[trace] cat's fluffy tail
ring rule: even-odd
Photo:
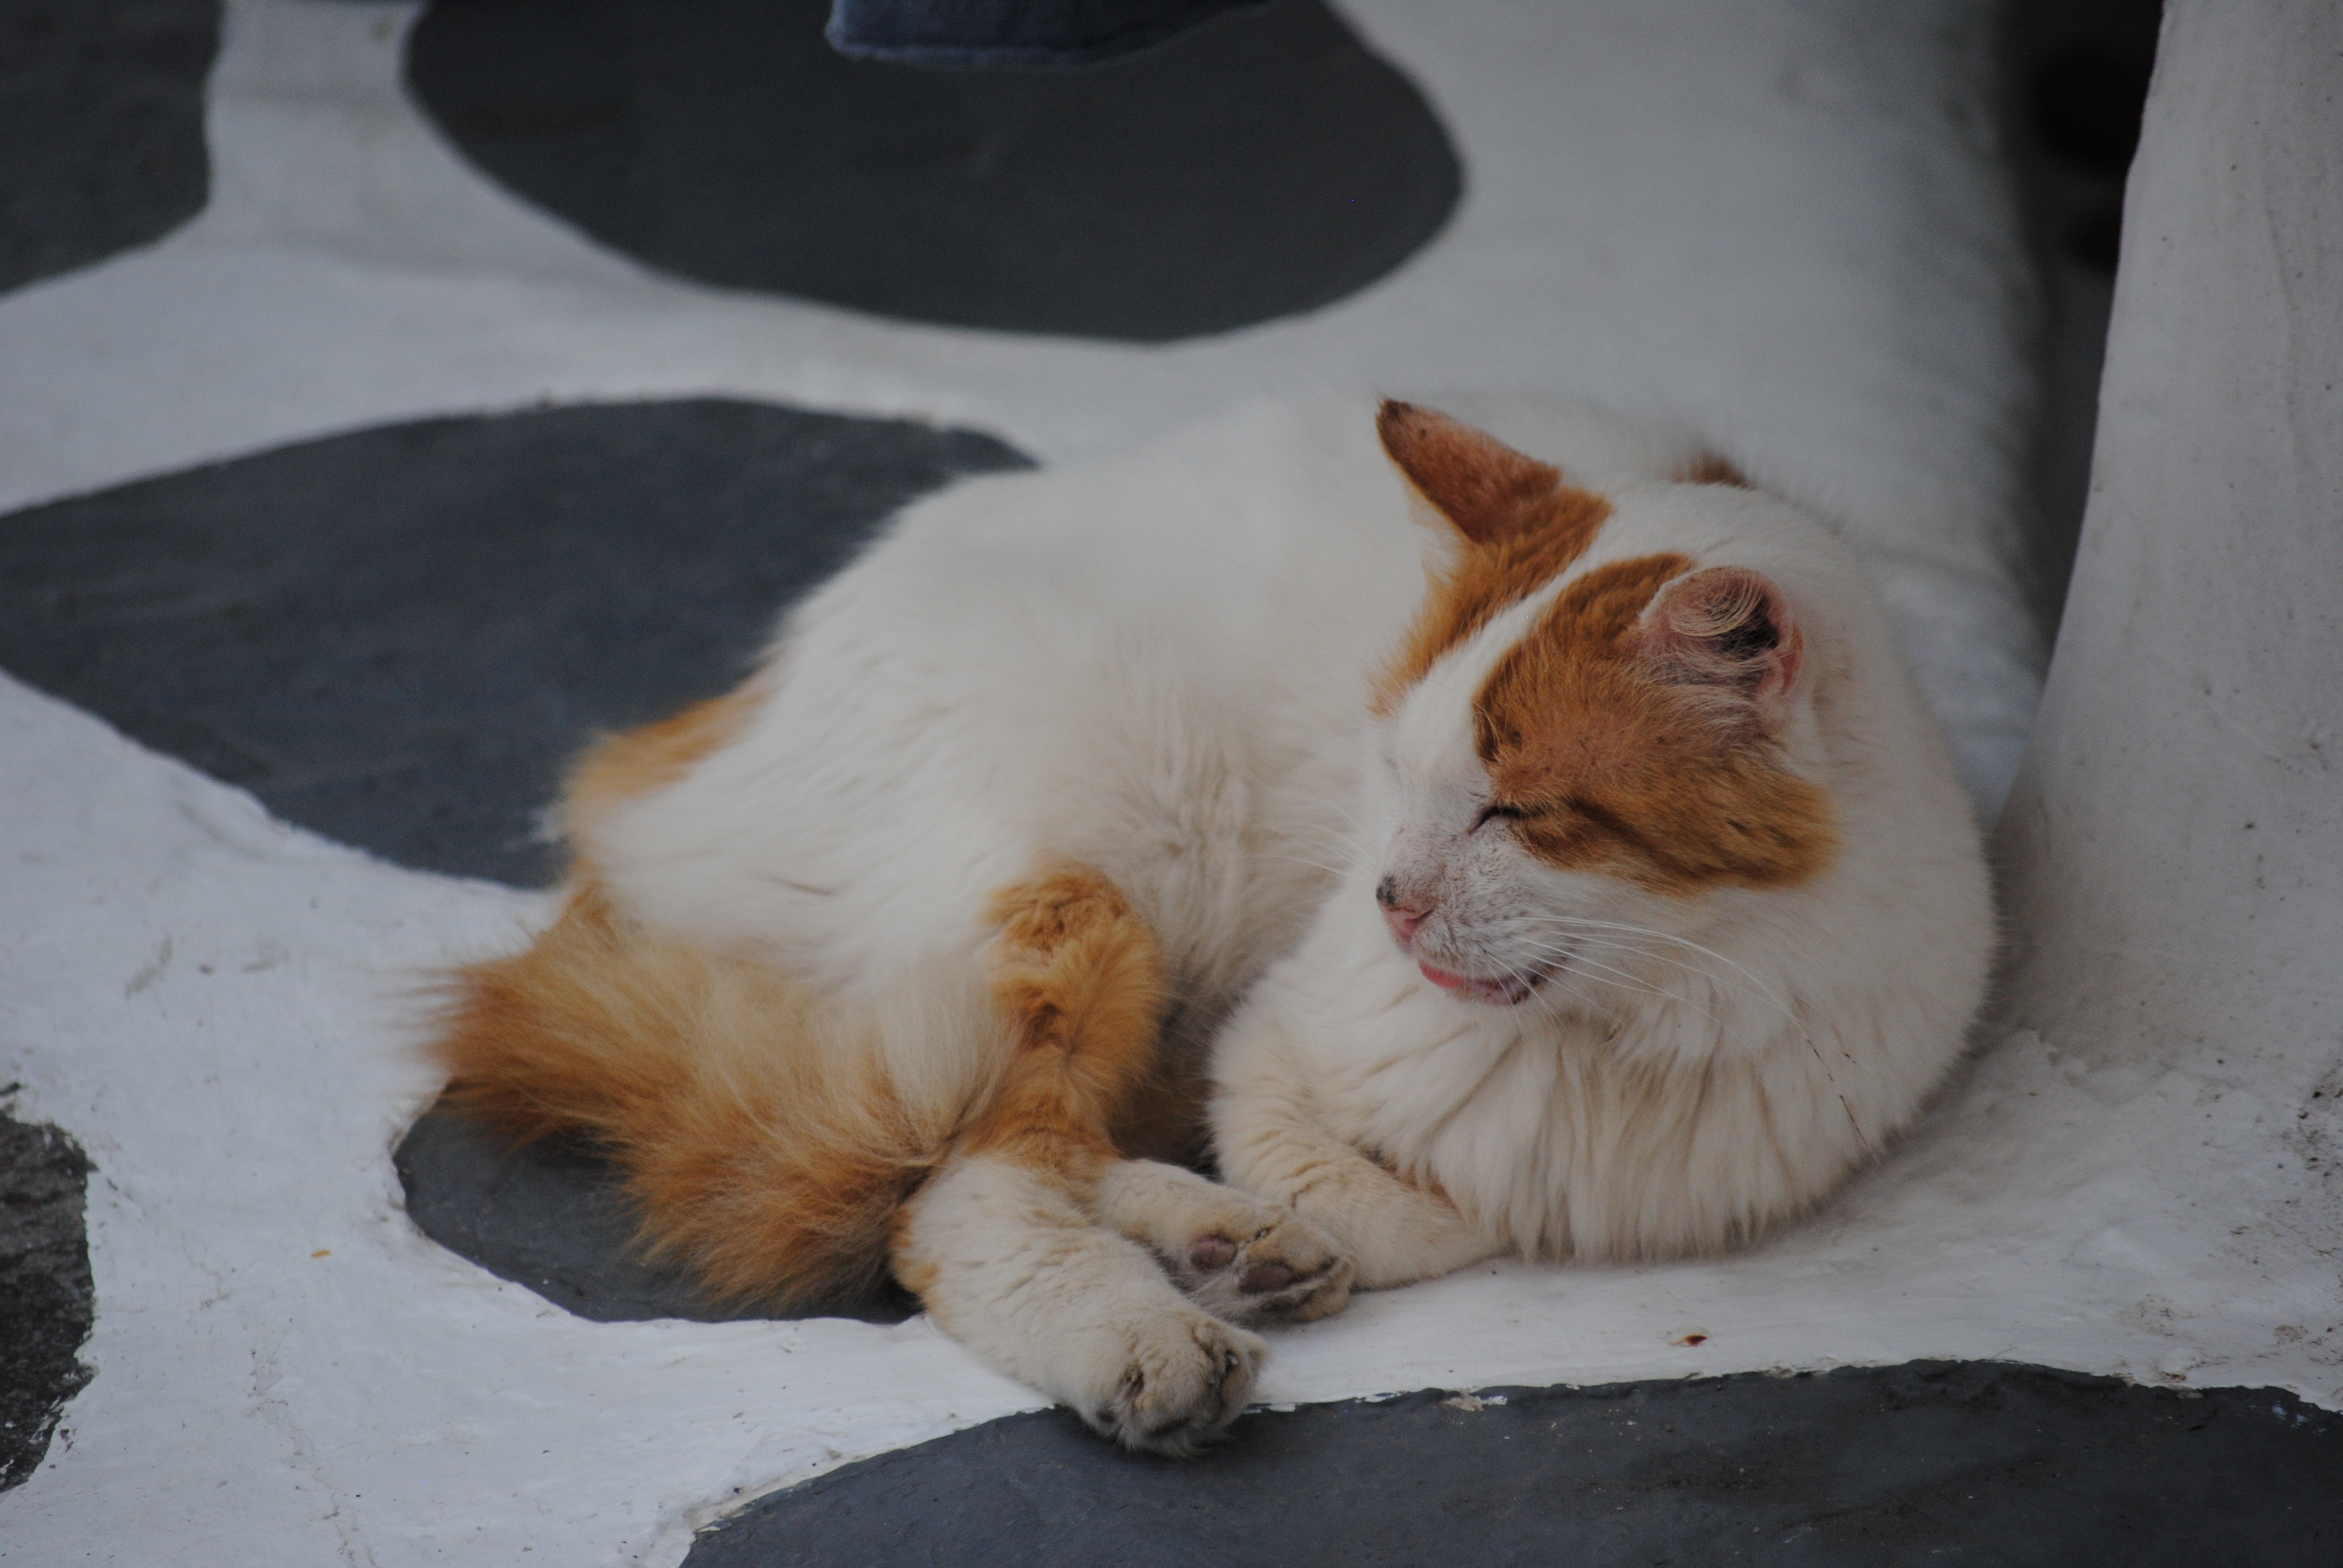
[[[469,968],[457,975],[433,1053],[451,1075],[446,1096],[454,1106],[519,1138],[580,1131],[609,1151],[642,1207],[653,1251],[685,1259],[725,1299],[807,1302],[875,1288],[887,1268],[889,1219],[925,1178],[949,1140],[967,1086],[900,1085],[888,1067],[888,1019],[860,1015],[750,959],[699,949],[628,920],[589,881],[575,891],[559,919],[526,953]]]

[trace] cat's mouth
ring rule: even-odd
[[[1523,1001],[1553,971],[1550,965],[1526,974],[1510,973],[1497,977],[1474,977],[1450,971],[1419,960],[1418,968],[1426,980],[1461,998],[1493,1005],[1513,1006]]]

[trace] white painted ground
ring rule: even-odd
[[[0,508],[387,419],[561,400],[719,393],[932,417],[992,429],[1047,461],[1114,444],[1235,395],[1306,380],[1550,388],[1690,416],[1774,485],[1839,514],[1869,547],[1979,799],[1996,804],[2021,750],[2039,659],[2010,578],[2029,393],[2026,271],[1987,127],[1982,5],[1715,0],[1700,8],[1518,0],[1466,7],[1370,0],[1349,14],[1424,86],[1463,155],[1468,196],[1453,225],[1393,278],[1314,316],[1163,349],[903,326],[655,279],[501,196],[448,154],[395,87],[406,5],[234,0],[213,98],[214,205],[161,246],[0,299]],[[95,1378],[38,1474],[0,1500],[0,1562],[676,1563],[696,1523],[774,1484],[1031,1404],[926,1325],[586,1323],[442,1251],[407,1221],[388,1152],[437,1084],[412,1056],[418,982],[437,967],[525,940],[538,897],[394,869],[270,821],[253,801],[0,677],[0,1077],[24,1081],[18,1115],[61,1124],[90,1151]],[[2275,1384],[2343,1407],[2342,1223],[2304,1163],[2343,1108],[2257,1076],[2243,1037],[2229,1075],[2091,1066],[2024,1033],[1987,1050],[1920,1135],[1812,1224],[1732,1261],[1635,1271],[1497,1268],[1357,1302],[1342,1318],[1281,1336],[1263,1397],[1288,1402],[1436,1386],[1571,1382],[1946,1356],[2003,1357],[2178,1383]]]

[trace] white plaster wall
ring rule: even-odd
[[[2274,1336],[2324,1328],[2323,1365],[2343,1363],[2343,9],[2325,0],[2171,0],[2127,212],[2085,533],[2033,747],[2000,831],[2016,949],[2009,1014],[2157,1138],[2107,1150],[2102,1175],[2190,1213],[2197,1249],[2144,1237],[2167,1272],[2157,1293],[2180,1338],[2193,1320],[2253,1304],[2275,1312]]]

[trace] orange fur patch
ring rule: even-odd
[[[1152,1084],[1158,1034],[1166,998],[1161,959],[1155,939],[1111,881],[1086,867],[1068,863],[1002,890],[994,899],[989,915],[1001,928],[993,960],[993,995],[1015,1035],[1014,1053],[989,1104],[963,1133],[958,1147],[969,1152],[1003,1153],[1021,1163],[1082,1177],[1116,1154],[1111,1131]]]
[[[1394,400],[1384,400],[1377,414],[1377,434],[1388,456],[1419,493],[1471,542],[1490,546],[1513,536],[1544,529],[1554,495],[1564,487],[1563,473],[1439,412]]]
[[[1211,1087],[1206,1060],[1201,1052],[1183,1061],[1160,1045],[1142,1089],[1129,1097],[1109,1128],[1111,1141],[1121,1156],[1198,1168],[1210,1157],[1210,1128],[1206,1113]]]
[[[733,1300],[814,1301],[874,1286],[886,1269],[887,1221],[940,1156],[950,1128],[912,1126],[871,1050],[829,1004],[765,964],[680,944],[623,918],[590,882],[576,890],[559,919],[524,954],[468,968],[458,975],[434,1053],[450,1075],[446,1101],[519,1138],[580,1131],[609,1152],[643,1211],[645,1233],[656,1251],[686,1258],[718,1295]]]
[[[1476,742],[1493,784],[1493,801],[1533,854],[1561,869],[1609,870],[1663,892],[1684,893],[1723,883],[1776,888],[1805,880],[1826,865],[1837,841],[1825,792],[1781,767],[1751,697],[1710,678],[1674,647],[1661,648],[1642,619],[1656,593],[1693,568],[1687,557],[1661,554],[1607,563],[1568,585],[1534,630],[1498,661],[1475,698]]]
[[[599,739],[577,760],[568,779],[560,809],[562,829],[573,840],[619,804],[661,789],[679,780],[694,764],[739,735],[766,695],[761,683],[753,679],[729,694],[696,702],[667,719]]]
[[[558,920],[523,954],[468,968],[456,977],[433,1053],[450,1076],[444,1101],[519,1139],[580,1131],[609,1153],[642,1209],[644,1233],[656,1252],[684,1258],[720,1298],[806,1303],[870,1288],[885,1273],[903,1206],[935,1168],[955,1152],[990,1152],[1077,1181],[1116,1154],[1111,1131],[1150,1091],[1166,989],[1155,940],[1111,884],[1091,870],[1068,865],[1004,890],[996,899],[992,992],[1009,1049],[997,1074],[970,1083],[963,1100],[915,1115],[887,1074],[873,1026],[758,960],[685,944],[623,916],[589,878],[577,886]]]
[[[1517,603],[1567,569],[1586,549],[1612,512],[1606,498],[1566,483],[1562,473],[1436,412],[1387,401],[1378,416],[1378,430],[1387,452],[1417,491],[1456,528],[1463,548],[1446,573],[1433,582],[1424,606],[1378,678],[1375,709],[1387,715],[1444,653],[1467,639],[1508,606]]]

